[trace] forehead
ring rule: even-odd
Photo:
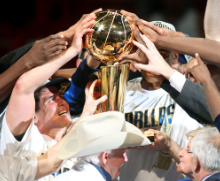
[[[59,90],[54,86],[50,86],[46,87],[40,90],[40,96],[38,97],[42,97],[48,94],[59,94]]]
[[[188,142],[187,147],[189,149],[190,149],[192,138],[193,137],[191,137]]]
[[[119,149],[113,150],[113,154],[122,154],[128,149],[126,148],[123,148]]]

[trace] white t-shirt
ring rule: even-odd
[[[33,181],[35,177],[37,169],[37,161],[36,157],[14,157],[4,156],[0,156],[0,180],[3,181]]]
[[[175,102],[169,95],[169,94],[162,89],[153,90],[153,91],[146,90],[141,87],[141,82],[142,78],[137,78],[128,82],[126,95],[125,98],[125,109],[126,120],[132,123],[144,131],[150,128],[154,129],[158,129],[166,133],[183,148],[185,148],[187,144],[187,139],[185,135],[188,132],[202,126],[196,121],[188,116],[188,114],[178,105]],[[175,181],[183,178],[182,174],[176,172],[176,164],[172,158],[169,154],[165,152],[157,151],[137,150],[133,149],[127,151],[128,158],[128,162],[123,165],[121,172],[120,180],[125,181],[140,181],[144,180],[163,181],[161,180]]]
[[[58,142],[46,135],[40,133],[38,129],[34,124],[34,118],[32,121],[21,141],[17,141],[13,135],[8,127],[5,114],[0,118],[0,119],[4,119],[2,120],[1,141],[1,155],[12,156],[25,156],[23,157],[30,156],[39,156],[43,154],[54,145]],[[40,181],[50,181],[54,179],[59,174],[69,170],[74,164],[74,158],[73,160],[69,160],[62,166],[61,170],[56,173],[52,174],[41,179],[38,180]]]

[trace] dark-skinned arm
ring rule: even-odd
[[[48,37],[39,41],[36,41],[33,45],[32,43],[23,47],[20,48],[13,51],[1,58],[0,63],[2,65],[5,67],[5,71],[0,74],[1,85],[0,83],[0,103],[1,103],[8,97],[12,90],[14,86],[16,81],[22,74],[35,67],[43,64],[49,60],[50,59],[59,54],[60,54],[63,49],[66,49],[66,42],[61,39],[63,38],[59,36],[61,35],[52,35]],[[19,58],[17,62],[16,58]],[[9,66],[11,67],[7,67],[7,63],[8,65]],[[10,66],[11,63],[13,65],[11,66]],[[16,61],[15,63],[13,62]]]
[[[176,32],[170,31],[171,34],[168,33],[169,29],[164,32],[165,30],[160,30],[160,32],[156,31],[156,29],[152,29],[152,25],[148,22],[148,27],[146,23],[146,22],[138,18],[138,16],[133,13],[132,13],[122,10],[121,13],[127,16],[129,21],[133,22],[134,24],[138,26],[139,30],[154,43],[157,47],[175,51],[180,53],[190,55],[194,57],[195,53],[199,53],[200,57],[205,61],[209,62],[210,63],[220,64],[220,42],[215,41],[202,38],[196,38],[188,37],[180,36],[182,37],[176,36]],[[181,34],[177,32],[179,35]]]

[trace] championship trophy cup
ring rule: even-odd
[[[106,10],[96,13],[96,24],[92,27],[95,31],[87,35],[85,39],[85,46],[89,54],[94,58],[99,61],[100,61],[105,65],[101,67],[101,95],[107,95],[108,97],[107,101],[101,104],[100,112],[113,111],[117,111],[124,112],[124,101],[126,85],[128,79],[129,69],[129,64],[117,64],[119,56],[126,55],[131,53],[135,51],[132,43],[133,37],[130,25],[125,16],[116,10]]]

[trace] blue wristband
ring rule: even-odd
[[[186,36],[186,37],[190,37],[188,34],[184,33]]]

